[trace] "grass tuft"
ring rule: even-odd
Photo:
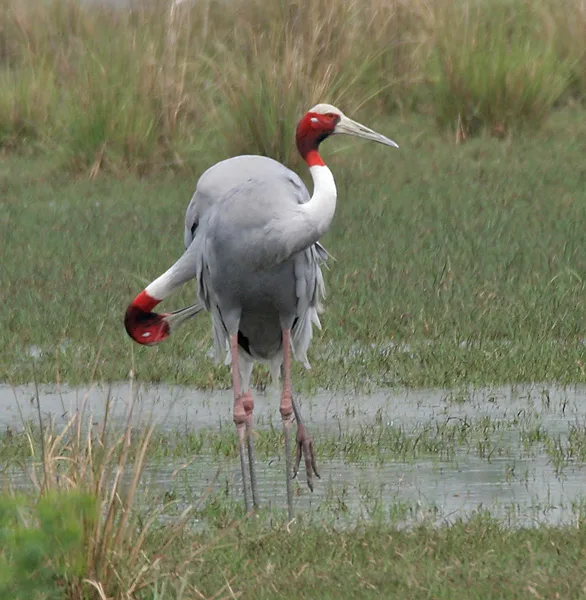
[[[431,86],[437,118],[441,125],[455,126],[459,122],[466,135],[486,128],[498,136],[502,136],[512,129],[528,125],[538,126],[569,87],[571,67],[569,62],[561,60],[546,26],[545,16],[534,3],[529,4],[510,0],[499,0],[491,3],[481,0],[471,0],[457,3],[448,2],[438,3],[434,17],[434,40],[430,63],[431,73]]]

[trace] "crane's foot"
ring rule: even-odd
[[[296,456],[292,479],[297,477],[302,456],[304,459],[305,468],[308,488],[313,492],[314,487],[313,482],[313,474],[320,478],[317,469],[313,447],[313,442],[311,436],[303,424],[298,420],[297,425],[296,448]]]

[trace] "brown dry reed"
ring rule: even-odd
[[[182,536],[197,507],[191,506],[178,511],[174,503],[152,497],[145,481],[145,461],[154,426],[136,427],[134,418],[137,401],[136,387],[129,396],[125,420],[122,424],[113,422],[110,394],[106,395],[104,417],[97,423],[88,406],[88,395],[84,396],[64,426],[55,427],[42,418],[38,392],[34,400],[39,408],[40,437],[31,424],[23,421],[31,454],[24,467],[30,482],[28,495],[32,497],[72,493],[83,493],[95,499],[99,507],[99,518],[84,523],[83,540],[85,572],[68,583],[65,590],[69,599],[95,598],[114,600],[142,598],[144,593],[163,588],[181,589],[180,597],[202,597],[185,576],[191,565],[206,548],[201,545],[188,543],[179,564],[168,561],[169,550]],[[170,512],[174,515],[163,523],[161,516]],[[179,464],[175,474],[184,468]],[[76,562],[80,557],[71,557]]]

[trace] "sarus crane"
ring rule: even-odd
[[[318,476],[311,438],[303,424],[292,395],[291,376],[291,353],[308,368],[307,353],[312,335],[312,325],[320,326],[318,314],[325,291],[320,265],[327,259],[327,253],[318,241],[329,229],[335,213],[337,193],[333,175],[319,154],[319,144],[331,135],[346,134],[398,148],[394,141],[350,119],[333,105],[317,104],[300,119],[296,132],[297,149],[309,168],[314,188],[311,198],[299,176],[275,160],[262,156],[238,156],[220,162],[208,169],[200,178],[186,213],[185,226],[185,251],[178,261],[137,295],[126,310],[125,327],[131,338],[140,344],[151,345],[166,339],[177,326],[205,308],[211,313],[216,359],[231,363],[234,404],[233,417],[237,428],[245,505],[247,511],[258,506],[252,431],[253,402],[250,380],[254,360],[267,362],[274,380],[282,373],[280,411],[284,427],[287,497],[289,516],[293,514],[290,436],[293,412],[297,422],[295,477],[303,455],[308,485],[313,490],[313,472]],[[173,313],[163,314],[152,312],[155,306],[192,278],[197,282],[199,303]],[[252,504],[247,482],[246,449],[248,453]]]

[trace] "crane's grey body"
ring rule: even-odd
[[[280,368],[282,345],[282,328],[292,328],[292,345],[295,356],[308,367],[307,352],[312,335],[312,323],[319,327],[318,311],[325,291],[320,265],[328,256],[320,244],[297,250],[282,229],[283,224],[294,224],[298,216],[295,208],[311,199],[306,187],[296,174],[274,160],[260,156],[239,156],[221,162],[208,169],[201,177],[186,213],[185,228],[185,243],[193,260],[197,261],[197,276],[199,295],[212,315],[216,357],[220,361],[226,354],[228,336],[239,332],[240,347],[245,353],[240,363],[241,377],[248,379],[253,360],[269,361],[274,378]]]

